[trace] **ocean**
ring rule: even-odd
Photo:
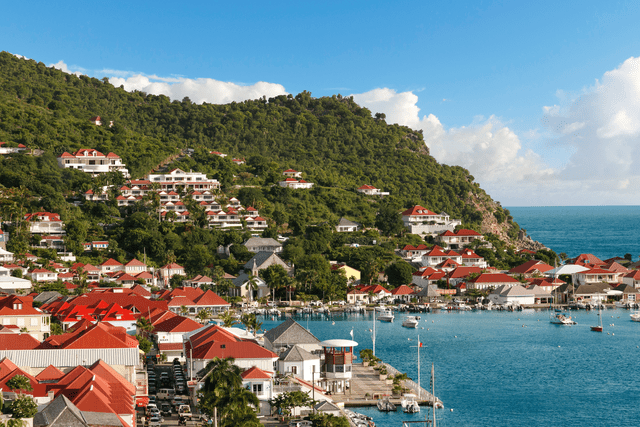
[[[439,426],[559,426],[593,426],[618,427],[638,425],[640,384],[637,380],[637,365],[640,354],[640,324],[630,321],[628,310],[612,309],[603,311],[604,333],[591,332],[589,326],[597,324],[597,312],[572,312],[579,324],[572,326],[553,325],[549,321],[548,312],[529,310],[518,312],[483,311],[421,314],[421,326],[415,330],[401,327],[403,314],[399,313],[393,323],[377,322],[376,355],[417,381],[417,353],[415,348],[419,334],[422,345],[420,362],[422,387],[429,389],[431,363],[435,365],[435,393],[443,401],[445,408],[437,411]],[[359,343],[355,353],[364,348],[371,348],[371,314],[302,315],[295,319],[321,340],[336,338],[350,339],[349,333],[353,327],[355,341]],[[402,421],[423,421],[428,409],[423,407],[420,414],[382,413],[375,408],[357,408],[353,410],[372,416],[378,427],[402,427]],[[279,324],[283,319],[263,318],[263,329],[267,330]]]
[[[570,257],[574,257],[582,253],[591,253],[603,260],[617,256],[623,257],[628,253],[632,255],[633,262],[640,258],[640,206],[570,206],[568,207],[507,207],[516,222],[535,240],[554,250],[558,254],[564,252]]]

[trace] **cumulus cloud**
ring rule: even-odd
[[[524,149],[517,135],[497,118],[493,116],[487,119],[477,118],[468,126],[446,129],[437,117],[433,114],[426,115],[420,118],[420,110],[417,105],[418,96],[411,92],[397,92],[393,89],[383,88],[374,90],[361,94],[353,94],[354,100],[374,112],[385,113],[387,123],[396,123],[416,129],[423,130],[424,139],[432,154],[439,162],[466,167],[480,183],[490,182],[499,183],[504,181],[515,182],[526,180],[542,180],[552,178],[553,170],[545,166],[538,155],[529,149]]]
[[[126,91],[137,90],[156,95],[164,94],[173,100],[181,100],[185,97],[189,97],[191,101],[199,104],[205,102],[209,103],[222,104],[260,98],[265,95],[267,98],[287,94],[285,88],[280,84],[260,82],[250,85],[243,85],[206,78],[191,79],[178,77],[169,77],[147,76],[140,74],[136,74],[126,77],[113,76],[108,80],[115,86],[123,86]],[[122,75],[123,71],[118,73]]]
[[[592,87],[586,88],[573,97],[567,97],[563,92],[557,96],[561,99],[560,105],[545,107],[542,121],[543,125],[554,137],[553,142],[570,147],[573,153],[559,176],[565,181],[579,181],[593,194],[598,194],[604,199],[603,203],[618,203],[627,204],[640,202],[637,196],[629,192],[640,179],[640,58],[631,57],[625,61],[615,69],[607,72]]]
[[[87,70],[84,69],[80,67],[74,66],[70,67],[62,60],[61,60],[56,63],[48,66],[53,67],[62,71],[70,74],[74,74],[78,76],[86,74]]]

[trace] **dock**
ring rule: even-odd
[[[351,388],[345,393],[337,393],[331,396],[334,402],[344,404],[344,407],[353,407],[376,406],[378,399],[388,395],[391,402],[399,406],[403,396],[393,397],[392,392],[393,384],[387,384],[387,380],[380,380],[378,371],[369,366],[364,366],[361,364],[352,364],[352,371]],[[416,395],[416,400],[421,405],[432,405],[434,398],[432,394],[424,388],[418,387],[418,384],[411,380],[403,380],[403,385]],[[387,363],[379,363],[385,366],[390,374],[395,375],[400,372]],[[442,401],[435,397],[436,403],[442,405]]]

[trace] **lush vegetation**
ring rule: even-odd
[[[429,154],[421,134],[406,127],[386,124],[384,118],[339,95],[316,99],[306,93],[220,105],[196,105],[186,98],[181,101],[111,86],[107,80],[73,75],[3,52],[0,56],[0,139],[12,147],[22,143],[36,152],[0,156],[0,220],[11,223],[9,249],[16,253],[33,252],[46,262],[56,259],[55,251],[31,248],[37,242],[21,219],[25,213],[40,211],[59,212],[66,225],[65,248],[80,255],[79,261],[98,264],[110,256],[123,263],[133,256],[155,267],[175,261],[183,265],[188,273],[221,277],[224,272],[236,274],[252,256],[241,244],[250,233],[203,228],[204,211],[195,203],[185,201],[195,221],[188,224],[158,221],[158,200],[151,196],[134,206],[119,209],[114,200],[124,180],[118,172],[94,178],[79,171],[59,168],[55,156],[87,147],[120,155],[135,178],[139,178],[190,147],[193,152],[176,160],[171,166],[204,172],[222,183],[223,197],[237,197],[243,204],[255,206],[270,223],[263,236],[274,237],[281,233],[291,237],[282,256],[297,266],[294,281],[272,271],[265,278],[277,296],[283,296],[286,289],[296,288],[296,292],[328,298],[344,297],[347,279],[329,268],[328,259],[345,262],[362,272],[362,281],[372,283],[384,270],[395,285],[410,277],[411,266],[397,261],[393,251],[398,245],[423,242],[418,236],[404,236],[399,212],[415,204],[462,219],[464,227],[481,231],[482,209],[489,211],[513,239],[519,230],[508,212],[492,201],[464,168],[438,164]],[[302,171],[306,180],[316,183],[312,190],[293,190],[276,185],[287,167]],[[333,232],[333,227],[342,216],[378,230],[347,234]],[[494,266],[503,267],[518,261],[510,252],[487,250],[485,255]],[[107,203],[84,202],[83,192],[111,185]],[[392,194],[384,199],[360,195],[354,189],[368,183]],[[81,243],[94,240],[109,240],[109,251],[84,253]],[[217,253],[218,245],[231,246],[231,257],[220,258]],[[100,115],[104,126],[95,126],[89,119]],[[232,161],[232,157],[247,159],[242,166]],[[214,150],[229,154],[224,158],[209,153]],[[48,286],[63,291],[62,284]]]

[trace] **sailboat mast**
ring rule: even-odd
[[[372,338],[373,356],[375,356],[375,348],[376,330],[376,315],[375,306],[373,309],[373,336]]]
[[[418,400],[422,399],[421,398],[421,388],[420,369],[420,350],[421,344],[419,334],[418,336],[418,344],[417,349],[418,347],[418,354],[417,352],[418,358],[418,366],[417,370],[418,376]]]
[[[436,405],[435,388],[435,384],[434,365],[432,361],[431,379],[432,387],[432,398],[433,402],[432,411],[433,415],[432,416],[432,427],[436,427]]]

